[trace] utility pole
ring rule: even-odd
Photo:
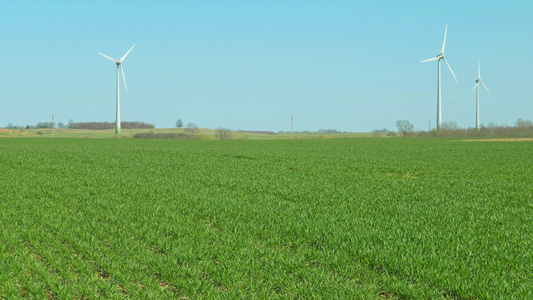
[[[51,125],[52,129],[52,137],[54,137],[54,115],[52,115],[52,121]]]
[[[291,139],[294,139],[294,134],[293,127],[294,121],[293,123],[294,119],[293,121],[293,116],[291,116]]]

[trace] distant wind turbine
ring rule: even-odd
[[[482,81],[480,75],[480,63],[478,59],[478,79],[474,82],[476,82],[476,84],[472,90],[476,89],[476,127],[478,131],[480,129],[479,122],[479,84],[481,83],[485,89],[489,92],[490,92],[483,82]]]
[[[119,68],[122,73],[123,78],[126,91],[127,93],[127,86],[122,65],[123,61],[135,46],[135,43],[124,56],[119,60],[114,59],[110,57],[99,52],[97,53],[105,57],[114,62],[117,66],[117,77],[116,82],[117,86],[116,95],[116,124],[115,133],[119,135],[121,130],[120,125],[120,105],[119,74]]]
[[[441,60],[445,60],[444,61],[450,70],[457,83],[458,83],[458,81],[453,71],[450,66],[446,60],[444,55],[446,39],[447,31],[447,26],[446,24],[444,39],[442,47],[440,52],[436,57],[429,59],[421,61],[422,63],[437,60],[438,62],[438,85],[437,98],[438,102],[437,113],[437,130],[440,130],[442,125],[441,112],[441,68],[440,64]]]

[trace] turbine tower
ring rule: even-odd
[[[446,60],[444,55],[446,39],[447,31],[447,26],[446,24],[444,39],[442,47],[440,52],[436,57],[429,59],[421,61],[422,63],[437,60],[438,62],[438,79],[437,102],[437,130],[440,130],[442,125],[441,112],[441,67],[440,64],[442,59],[446,64],[451,72],[457,83],[458,83],[458,81],[453,71],[450,66]]]
[[[478,59],[478,79],[474,82],[476,82],[476,84],[472,90],[476,89],[476,129],[478,130],[480,129],[479,122],[479,84],[481,83],[485,89],[489,92],[490,92],[483,82],[482,81],[480,75],[480,63]]]
[[[123,69],[122,64],[124,60],[130,52],[135,46],[135,43],[124,56],[119,60],[114,59],[110,57],[99,52],[97,53],[107,58],[115,63],[117,67],[117,74],[116,83],[117,87],[116,94],[116,124],[115,133],[119,135],[121,130],[120,125],[120,104],[119,73],[120,75],[119,68],[122,73],[123,78],[126,91],[127,93],[127,86],[125,78]]]

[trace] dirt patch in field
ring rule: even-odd
[[[462,140],[460,141],[471,142],[490,142],[494,141],[499,142],[508,142],[527,141],[533,141],[533,138],[494,138],[490,139],[474,139]]]

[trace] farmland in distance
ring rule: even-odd
[[[146,299],[177,298],[324,298],[369,299],[430,298],[458,299],[533,298],[533,201],[531,193],[533,182],[532,142],[469,142],[446,139],[362,139],[197,141],[111,139],[24,139],[2,138],[0,145],[0,299],[34,298],[45,299],[141,298]]]

